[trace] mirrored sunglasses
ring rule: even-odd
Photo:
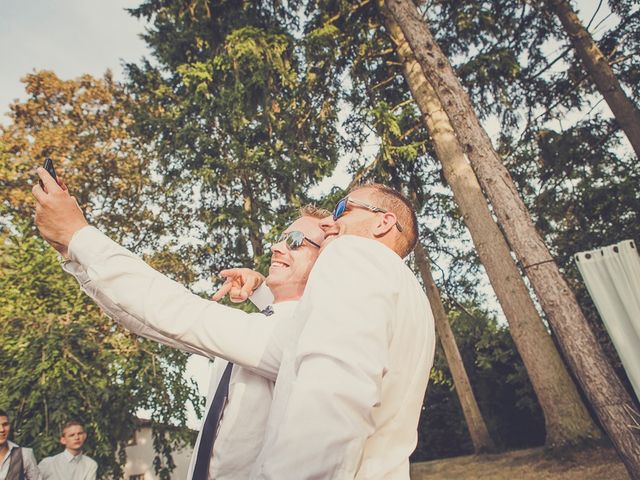
[[[288,232],[284,232],[278,236],[275,243],[285,242],[288,248],[292,250],[296,250],[302,245],[305,240],[312,245],[320,249],[320,245],[306,237],[303,232],[299,231],[290,231]]]

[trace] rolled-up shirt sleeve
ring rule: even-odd
[[[278,364],[261,362],[270,346],[270,340],[273,327],[272,322],[264,322],[261,314],[250,314],[200,297],[152,268],[131,252],[111,240],[94,227],[84,227],[73,236],[69,246],[69,256],[71,261],[79,265],[83,271],[85,287],[91,286],[91,297],[99,299],[98,303],[109,312],[130,316],[127,327],[144,336],[168,343],[180,344],[182,349],[210,357],[221,357],[252,370],[269,378],[276,378]],[[280,358],[280,352],[269,352],[269,358]]]
[[[372,413],[381,400],[382,379],[387,369],[388,347],[393,330],[391,323],[394,316],[396,290],[384,259],[377,256],[384,247],[355,239],[335,240],[336,245],[329,245],[317,262],[307,287],[305,306],[308,316],[300,334],[295,352],[294,368],[295,374],[285,406],[282,420],[278,425],[272,443],[266,447],[261,456],[262,464],[258,471],[258,478],[289,478],[292,471],[304,472],[304,478],[353,479],[358,468],[365,442],[374,430]],[[286,455],[282,452],[295,452],[295,455]]]

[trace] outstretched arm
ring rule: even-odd
[[[193,348],[159,332],[122,309],[103,293],[90,278],[85,268],[73,261],[68,260],[62,264],[65,271],[75,277],[81,288],[101,309],[107,316],[118,323],[131,332],[140,336],[189,353],[208,356],[207,352],[200,349]],[[265,285],[261,285],[251,293],[250,299],[258,308],[262,309],[273,302],[273,297],[270,291]],[[261,275],[248,269],[237,269],[246,270],[257,275]]]
[[[206,356],[218,356],[249,368],[269,378],[275,378],[279,365],[275,361],[263,362],[261,358],[277,359],[281,357],[280,351],[270,351],[273,322],[264,321],[264,315],[250,314],[203,299],[156,271],[129,251],[109,239],[93,227],[89,227],[75,200],[53,180],[43,168],[37,171],[44,184],[44,190],[39,185],[33,186],[33,193],[36,198],[36,223],[43,237],[64,255],[80,265],[86,272],[88,278],[102,296],[134,319],[165,337],[183,345],[184,349],[199,352]]]
[[[122,309],[102,292],[91,279],[82,265],[72,261],[66,261],[63,265],[63,270],[75,277],[79,284],[81,289],[96,303],[107,316],[134,334],[189,353],[207,356],[206,352],[199,349],[193,348],[187,345],[160,333],[156,330]]]

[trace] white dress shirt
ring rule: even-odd
[[[248,479],[262,446],[274,388],[274,382],[258,375],[245,368],[234,365],[231,375],[228,400],[219,424],[210,465],[210,478],[218,480],[237,480]],[[274,314],[263,320],[278,323],[281,319],[291,318],[298,301],[277,303],[273,305]],[[204,420],[209,409],[219,382],[228,362],[222,359],[214,360],[216,380],[210,390]],[[195,452],[190,465],[190,475],[195,466]],[[197,452],[200,436],[193,451]]]
[[[264,446],[251,478],[280,480],[285,479],[409,479],[409,457],[417,443],[417,426],[435,350],[434,322],[427,298],[414,275],[397,254],[377,241],[353,236],[342,236],[332,241],[318,258],[292,321],[280,324],[275,333],[293,339],[285,346],[275,390]]]
[[[23,469],[25,476],[25,480],[40,480],[42,479],[35,457],[31,448],[26,448],[22,447]],[[9,470],[10,462],[10,456],[11,452],[14,448],[18,448],[18,445],[8,440],[8,446],[9,448],[0,466],[0,480],[5,480]]]
[[[81,453],[75,456],[66,449],[57,455],[42,459],[39,465],[43,480],[95,480],[97,472],[97,463],[89,457]]]
[[[145,311],[146,324],[120,305],[118,293],[129,287],[149,294],[140,293],[140,301],[153,303],[153,296],[177,298],[184,303],[196,302],[195,309],[187,308],[178,316],[168,320],[195,328],[202,328],[215,317],[215,323],[226,317],[233,327],[238,318],[246,317],[252,319],[243,326],[250,328],[254,322],[258,330],[266,332],[281,320],[292,315],[297,302],[293,301],[273,304],[273,315],[251,314],[220,305],[216,308],[201,310],[202,302],[212,303],[186,291],[182,286],[170,281],[129,252],[115,244],[95,229],[87,228],[78,233],[74,238],[70,250],[72,260],[65,262],[63,268],[77,279],[83,289],[103,310],[108,316],[136,334],[188,352],[213,357],[214,351],[205,345],[195,346],[185,340],[178,334],[172,337],[158,330],[155,321],[162,326],[168,319],[157,315],[164,310],[155,308]],[[273,390],[273,380],[278,370],[269,369],[269,379],[262,377],[239,365],[234,365],[231,376],[228,400],[219,425],[210,466],[210,478],[222,480],[247,478],[261,448]],[[203,421],[206,417],[228,361],[216,357],[213,366]],[[187,478],[191,478],[202,434],[200,430],[195,446]],[[93,262],[81,264],[72,259],[86,256],[93,258]],[[97,258],[90,256],[93,250],[101,251],[104,255]],[[252,296],[252,300],[261,308],[266,307]],[[200,318],[186,318],[190,314],[200,314]],[[127,274],[121,276],[115,273],[122,270]],[[264,292],[257,292],[259,297],[265,298]],[[116,293],[111,296],[110,284]],[[270,336],[265,334],[265,342]],[[268,299],[273,300],[269,292]]]
[[[412,272],[394,252],[378,242],[358,237],[346,236],[334,239],[321,254],[310,276],[305,294],[293,315],[278,322],[276,328],[260,314],[249,314],[202,299],[152,269],[141,260],[91,227],[85,227],[75,234],[69,246],[70,258],[84,267],[98,297],[106,298],[127,316],[136,320],[140,329],[162,335],[202,355],[222,357],[274,381],[282,360],[263,449],[250,478],[293,479],[409,479],[408,459],[417,441],[417,424],[435,348],[435,335],[433,319],[426,297]]]

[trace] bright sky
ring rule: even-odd
[[[123,9],[137,6],[142,0],[0,0],[0,58],[2,62],[0,77],[0,124],[7,124],[9,120],[5,115],[14,100],[26,98],[20,78],[27,73],[43,69],[50,69],[63,79],[74,78],[86,73],[101,77],[107,69],[111,69],[116,79],[122,79],[122,62],[136,62],[147,53],[144,42],[138,37],[145,27]],[[208,386],[208,360],[193,355],[188,370],[198,383],[202,394],[206,393]],[[336,184],[344,187],[349,182],[342,164],[339,168],[338,176],[324,182],[314,194],[318,194]],[[588,21],[599,2],[595,0],[580,0],[575,3],[581,11],[582,21]],[[604,7],[596,18],[595,25],[608,14]],[[191,413],[189,424],[197,429],[198,421]],[[606,21],[601,28],[608,27],[612,21]]]
[[[111,69],[117,78],[121,78],[121,60],[136,61],[145,54],[146,46],[138,36],[142,29],[142,24],[126,13],[123,9],[134,7],[140,1],[124,0],[0,0],[0,57],[2,61],[2,72],[0,76],[0,111],[4,114],[8,109],[9,103],[18,98],[25,98],[23,85],[20,81],[21,76],[36,70],[47,69],[52,70],[62,79],[71,79],[86,73],[101,77],[107,69]]]

